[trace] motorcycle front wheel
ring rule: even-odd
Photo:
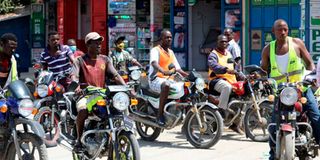
[[[43,142],[41,138],[34,134],[30,133],[19,133],[18,136],[18,142],[20,146],[21,151],[20,152],[22,155],[22,160],[31,160],[29,159],[36,160],[48,160],[48,155],[45,144]],[[17,160],[19,159],[17,154],[16,153],[16,148],[14,143],[13,143],[9,145],[8,153],[6,159],[7,160]]]
[[[215,145],[220,139],[222,135],[223,127],[223,120],[218,110],[215,110],[210,107],[203,107],[200,111],[199,109],[200,118],[203,128],[200,128],[200,126],[197,119],[195,114],[193,112],[189,112],[189,113],[186,117],[184,127],[184,132],[186,135],[187,140],[195,147],[197,148],[206,149],[211,147]]]
[[[267,127],[271,120],[272,114],[272,109],[273,111],[272,104],[273,106],[272,102],[264,102],[259,105],[260,109],[260,111],[259,111],[263,122],[261,123],[259,123],[257,113],[254,108],[249,108],[245,114],[244,121],[244,126],[246,135],[252,140],[258,142],[267,142],[269,138],[269,133],[268,135]]]
[[[109,156],[108,160],[117,160],[116,155],[117,152],[119,155],[119,160],[140,160],[140,154],[139,145],[137,140],[134,135],[130,132],[123,132],[119,134],[117,138],[117,147],[116,151],[113,146],[112,148],[112,156]]]
[[[58,115],[55,114],[54,117],[54,125],[55,126],[51,127],[52,111],[49,107],[41,107],[39,111],[34,117],[34,120],[39,122],[42,125],[45,132],[45,137],[44,141],[47,147],[52,147],[57,146],[57,141],[60,136],[60,130],[58,126],[59,120]]]
[[[140,122],[136,122],[136,128],[138,133],[141,138],[142,139],[146,141],[152,141],[156,140],[159,136],[161,132],[161,128],[156,127],[147,125]],[[145,103],[139,101],[140,104],[137,107],[138,111],[144,113],[148,113],[147,108],[149,106],[145,105],[143,104]]]

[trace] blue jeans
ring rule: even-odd
[[[310,87],[304,94],[302,95],[306,97],[308,101],[307,102],[304,106],[302,110],[307,111],[307,115],[310,121],[311,121],[311,125],[313,129],[313,134],[317,143],[319,144],[320,132],[320,114],[316,100],[311,89]],[[270,154],[269,160],[274,160],[274,154],[275,144],[269,137],[269,142],[270,150],[269,154]],[[275,126],[271,127],[270,128],[270,134],[272,133],[273,138],[275,139],[276,135],[275,134],[276,130]],[[273,110],[272,119],[272,123],[276,122],[275,121],[275,116],[277,111]],[[275,103],[277,103],[276,100]]]

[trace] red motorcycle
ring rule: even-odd
[[[228,107],[225,113],[224,121],[224,125],[228,127],[234,123],[240,120],[240,128],[244,128],[246,136],[254,141],[263,142],[268,141],[269,136],[267,130],[268,125],[271,120],[272,112],[272,107],[273,103],[268,99],[268,96],[273,94],[273,85],[275,82],[270,79],[261,77],[266,75],[264,71],[260,67],[256,65],[249,65],[244,67],[244,70],[247,74],[243,81],[239,81],[236,83],[232,84],[233,89],[229,99]],[[206,97],[210,100],[219,98],[220,94],[221,93],[217,93],[213,95],[207,95],[210,97]],[[214,103],[217,104],[218,100]]]

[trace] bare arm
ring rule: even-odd
[[[299,48],[301,57],[303,60],[306,66],[307,71],[308,70],[312,70],[311,71],[315,69],[315,67],[312,59],[311,58],[310,54],[306,48],[305,45],[301,39],[296,38],[294,39],[297,44]]]
[[[270,72],[270,68],[269,70],[270,66],[270,57],[269,59],[270,55],[269,56],[270,52],[270,45],[268,45],[264,47],[262,51],[261,62],[261,68],[269,74]]]
[[[117,84],[123,85],[127,85],[126,84],[122,77],[118,74],[116,70],[110,61],[107,61],[107,70],[108,68],[107,72],[111,74],[115,80]]]
[[[133,65],[134,65],[138,66],[142,68],[143,67],[136,59],[132,59],[132,61],[131,61]]]
[[[175,70],[182,75],[182,76],[187,77],[188,75],[190,75],[181,69],[177,69],[179,70]]]

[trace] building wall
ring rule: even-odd
[[[207,3],[206,1],[198,1],[189,11],[189,15],[192,16],[191,21],[192,19],[191,25],[192,23],[192,39],[188,40],[191,46],[190,50],[192,51],[192,57],[189,58],[190,61],[192,66],[188,66],[190,70],[194,68],[197,70],[207,70],[207,55],[203,54],[200,53],[200,50],[201,46],[204,42],[208,32],[210,28],[220,28],[220,9],[218,9],[220,5],[220,3],[216,1],[211,1]]]

